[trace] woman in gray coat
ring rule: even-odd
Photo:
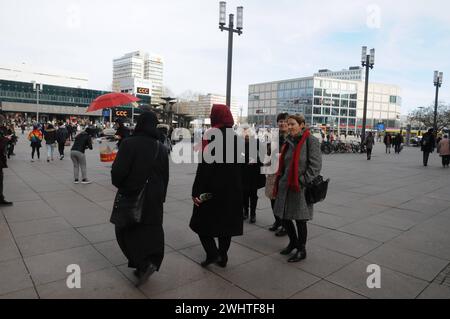
[[[283,255],[290,255],[294,249],[297,249],[294,255],[287,262],[297,262],[306,258],[307,221],[312,220],[313,216],[313,205],[308,203],[305,198],[305,185],[313,181],[320,173],[322,165],[322,161],[320,147],[318,139],[312,135],[306,127],[304,116],[299,115],[290,115],[288,121],[289,135],[282,149],[274,192],[276,199],[274,207],[274,214],[283,220],[283,223],[289,237],[289,245],[279,253]],[[298,230],[296,230],[293,222],[294,220]]]

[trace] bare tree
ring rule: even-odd
[[[423,123],[424,126],[430,127],[430,128],[434,126],[434,105],[427,107],[420,107],[412,111],[408,116],[409,120],[418,122]],[[444,128],[448,128],[450,125],[450,105],[447,105],[442,102],[440,102],[438,106],[437,113],[437,126],[438,130],[442,130]]]

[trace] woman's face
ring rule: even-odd
[[[287,120],[283,119],[282,118],[279,122],[278,120],[278,124],[279,132],[282,134],[284,134],[288,132],[288,124]]]
[[[288,119],[288,127],[289,133],[292,137],[296,136],[304,129],[305,125],[305,123],[300,124],[294,119]]]

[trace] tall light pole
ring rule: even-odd
[[[243,24],[243,7],[241,6],[237,7],[237,27],[238,28],[234,29],[234,15],[232,14],[229,15],[229,23],[228,27],[225,27],[226,23],[226,1],[220,1],[219,27],[222,32],[225,30],[229,32],[228,37],[228,56],[227,79],[226,102],[227,106],[231,109],[231,90],[232,68],[232,62],[233,40],[233,34],[236,33],[240,36],[242,34]]]
[[[43,89],[43,85],[34,81],[32,81],[33,85],[33,89],[36,93],[36,101],[37,115],[36,120],[38,124],[39,122],[39,97],[40,91],[41,93]]]
[[[364,143],[365,139],[366,128],[367,116],[368,91],[369,81],[369,68],[373,70],[375,59],[375,49],[371,49],[369,54],[367,54],[367,47],[363,45],[362,50],[362,56],[361,58],[362,66],[366,68],[365,81],[365,89],[364,102],[363,119],[361,137],[361,142]]]
[[[443,81],[443,72],[435,71],[434,74],[434,85],[436,88],[435,100],[434,119],[433,126],[435,134],[437,134],[438,130],[437,123],[437,117],[438,99],[439,89],[442,85]]]

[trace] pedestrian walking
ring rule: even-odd
[[[384,140],[383,141],[386,147],[386,155],[389,151],[389,155],[391,152],[391,146],[393,141],[392,140],[392,135],[391,137],[390,133],[388,133],[384,136]]]
[[[398,133],[397,134],[394,139],[394,143],[395,153],[398,154],[401,152],[403,142],[404,142],[402,134]]]
[[[443,139],[438,143],[437,149],[439,153],[442,158],[442,164],[444,168],[447,167],[448,169],[450,162],[450,142],[448,138],[448,135],[444,135]]]
[[[3,169],[8,167],[7,164],[7,158],[6,153],[7,145],[10,139],[6,136],[5,135],[6,131],[6,127],[2,127],[1,129],[0,127],[0,207],[5,206],[11,206],[14,204],[13,203],[6,200],[5,199],[3,192],[4,182],[4,178]]]
[[[274,196],[273,192],[275,184],[276,178],[276,172],[275,174],[267,175],[266,180],[265,195],[270,199],[272,211],[274,215],[275,221],[273,225],[269,229],[270,231],[274,231],[276,236],[279,237],[285,236],[287,234],[285,230],[281,219],[275,214],[274,207],[276,197]],[[278,146],[278,150],[280,153],[283,146],[289,133],[288,130],[288,126],[287,122],[289,115],[288,113],[280,113],[277,117],[277,121],[279,132]],[[271,145],[269,145],[268,150],[271,151]],[[327,135],[327,136],[329,140],[329,135]],[[268,154],[271,155],[271,153]]]
[[[54,152],[56,141],[56,131],[53,125],[54,124],[48,124],[46,129],[44,131],[44,139],[46,143],[47,151],[47,162],[53,161],[54,159]]]
[[[119,193],[127,194],[142,190],[143,185],[147,185],[142,212],[142,219],[140,223],[133,225],[123,225],[120,220],[115,221],[115,230],[118,243],[122,251],[128,260],[128,267],[136,269],[134,273],[138,279],[137,286],[142,285],[155,271],[159,271],[164,257],[163,205],[165,201],[169,177],[169,163],[168,156],[159,141],[159,133],[156,128],[158,121],[156,114],[152,112],[146,112],[139,116],[133,136],[122,142],[111,170],[111,176],[113,185],[118,188]]]
[[[373,132],[369,132],[368,136],[366,137],[365,142],[367,154],[367,160],[371,160],[372,153],[373,147],[375,143],[374,137],[372,133]]]
[[[36,152],[38,160],[40,159],[40,149],[42,146],[43,135],[37,124],[33,125],[33,130],[29,133],[28,138],[31,144],[30,145],[32,149],[31,158],[31,162],[34,162],[34,155]]]
[[[288,119],[289,135],[282,149],[274,192],[276,199],[274,207],[275,214],[282,219],[289,238],[289,245],[279,253],[283,255],[289,255],[296,249],[295,254],[288,259],[288,262],[298,262],[306,258],[307,224],[313,217],[313,205],[307,202],[305,196],[305,186],[319,176],[322,166],[322,161],[319,141],[310,132],[306,127],[305,118],[301,115],[291,115]]]
[[[257,193],[259,189],[264,187],[266,180],[265,175],[261,173],[262,162],[259,158],[259,141],[250,128],[249,124],[244,124],[242,127],[243,131],[242,133],[245,145],[244,160],[244,164],[242,167],[243,200],[243,210],[244,220],[248,220],[250,212],[250,224],[254,224],[256,221],[256,210],[258,201],[258,197]],[[256,145],[256,148],[252,148],[256,153],[251,155],[251,147],[250,144]]]
[[[82,178],[81,184],[89,184],[92,182],[87,179],[87,172],[85,150],[88,149],[93,150],[92,141],[90,129],[86,127],[86,129],[78,134],[75,138],[73,145],[71,149],[71,159],[73,163],[74,169],[74,183],[77,184],[79,183],[79,172],[81,168]]]
[[[26,127],[25,123],[23,122],[21,125],[22,136],[23,134],[24,136],[24,134]]]
[[[61,122],[59,125],[58,129],[56,133],[56,138],[58,145],[58,149],[60,156],[60,160],[64,159],[65,153],[64,155],[64,151],[67,139],[69,138],[69,134],[67,129],[63,123]]]
[[[212,162],[206,161],[203,155],[198,167],[192,190],[192,196],[194,204],[190,227],[199,237],[206,254],[206,258],[201,264],[202,268],[216,262],[220,267],[226,267],[228,260],[228,253],[232,236],[241,236],[243,232],[242,198],[243,194],[241,165],[237,163],[237,158],[235,153],[234,163],[227,163],[226,148],[227,143],[235,143],[237,138],[232,129],[234,122],[232,114],[227,106],[215,104],[212,108],[210,117],[212,128],[220,130],[223,136],[214,139],[214,145],[220,145],[223,157],[218,160],[216,156]],[[208,151],[207,141],[203,140],[203,154]],[[219,245],[218,248],[214,238],[218,238]]]
[[[11,124],[8,128],[6,133],[8,138],[7,149],[7,157],[9,160],[11,156],[15,156],[14,149],[18,139],[15,133],[15,131],[14,124]]]
[[[433,132],[434,132],[433,128],[430,128],[427,133],[424,134],[421,140],[421,149],[423,153],[423,164],[425,167],[428,166],[429,155],[434,151],[436,145],[435,142],[435,138]]]

